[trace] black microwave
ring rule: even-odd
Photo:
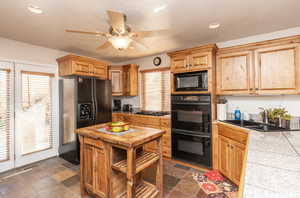
[[[208,72],[206,69],[205,71],[201,71],[186,73],[176,74],[174,75],[175,85],[175,90],[178,91],[208,91]]]

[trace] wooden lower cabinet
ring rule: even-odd
[[[231,159],[231,154],[232,154],[230,146],[230,141],[229,139],[222,136],[220,136],[219,141],[219,168],[220,172],[221,172],[225,175],[229,177],[230,176],[231,166],[230,167]]]
[[[239,143],[223,136],[220,136],[219,141],[219,151],[220,155],[219,160],[219,169],[221,173],[222,173],[230,179],[236,184],[239,184],[242,169],[244,156],[245,152],[245,145]]]
[[[83,169],[84,175],[84,184],[87,189],[91,191],[93,191],[94,182],[93,179],[93,147],[90,145],[84,145],[84,162],[83,160],[84,166],[84,171]]]
[[[213,141],[214,139],[213,146],[213,168],[218,170],[229,179],[236,184],[239,185],[241,177],[243,167],[243,163],[245,155],[248,134],[248,130],[232,126],[226,125],[222,123],[213,123]]]
[[[85,138],[85,139],[87,143],[83,144],[83,152],[84,160],[81,160],[81,163],[83,163],[83,167],[84,185],[87,190],[91,193],[99,197],[101,197],[105,198],[107,193],[107,177],[106,158],[104,153],[103,148],[97,147],[97,145],[91,145],[87,142],[91,142],[95,141],[88,138]]]
[[[239,184],[242,171],[243,166],[243,162],[245,154],[246,146],[237,142],[233,141],[232,143],[231,141],[232,151],[232,157],[233,155],[232,164],[231,179],[232,179],[234,183]]]
[[[98,148],[94,148],[94,178],[94,189],[93,187],[94,194],[95,194],[101,197],[105,197],[105,193],[107,192],[106,185],[106,184],[107,170],[104,163],[106,160],[103,150]]]

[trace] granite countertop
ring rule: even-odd
[[[300,131],[274,132],[267,132],[249,131],[248,152],[245,172],[244,189],[244,198],[300,198]]]
[[[165,132],[165,130],[144,127],[131,125],[129,127],[134,130],[133,132],[129,132],[123,135],[117,135],[100,132],[99,129],[105,127],[108,123],[104,124],[95,125],[83,128],[76,129],[75,132],[80,135],[88,137],[95,139],[99,139],[105,142],[112,143],[110,144],[120,145],[128,148],[135,147],[142,145],[145,143],[157,138],[158,137],[162,136]]]

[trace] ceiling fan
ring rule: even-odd
[[[92,32],[73,30],[66,30],[66,32],[85,34],[100,36],[104,36],[107,40],[104,44],[100,45],[97,49],[99,50],[107,48],[111,46],[111,45],[115,48],[119,50],[124,50],[128,48],[133,43],[137,45],[138,47],[147,48],[143,43],[136,39],[142,38],[156,36],[162,33],[166,32],[166,30],[148,31],[141,31],[133,32],[131,28],[126,24],[126,19],[127,19],[126,15],[122,13],[109,10],[107,10],[107,14],[109,19],[108,22],[110,26],[108,33],[98,32]]]

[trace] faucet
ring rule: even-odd
[[[259,109],[263,110],[263,123],[268,124],[269,124],[268,119],[268,113],[266,108],[264,108],[260,107]]]

